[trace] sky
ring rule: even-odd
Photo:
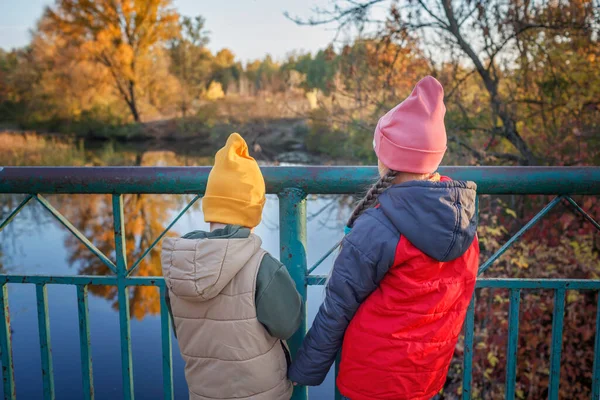
[[[331,42],[335,35],[334,27],[316,27],[298,26],[284,17],[284,11],[288,11],[291,15],[310,16],[313,6],[326,7],[332,4],[330,0],[174,0],[174,5],[181,15],[191,16],[202,15],[206,20],[206,29],[211,32],[209,46],[214,52],[223,48],[230,48],[240,60],[247,61],[263,57],[268,53],[278,60],[282,59],[292,50],[314,51],[325,47]],[[30,30],[42,14],[45,6],[53,4],[53,0],[0,0],[0,48],[9,49],[26,45],[30,39]]]

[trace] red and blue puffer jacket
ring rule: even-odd
[[[474,289],[478,265],[479,248],[476,236],[477,219],[475,213],[476,185],[472,182],[463,182],[442,178],[441,182],[413,181],[391,187],[379,197],[380,207],[364,212],[344,240],[326,289],[326,297],[302,346],[294,358],[288,374],[291,381],[306,385],[318,385],[324,380],[341,346],[342,358],[337,384],[343,395],[353,400],[392,399],[429,399],[439,392],[444,385],[449,366]]]

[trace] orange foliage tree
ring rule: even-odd
[[[152,70],[147,66],[152,64],[158,48],[179,34],[178,15],[171,7],[171,0],[103,0],[91,1],[57,0],[55,5],[47,8],[39,26],[40,33],[78,49],[76,56],[102,66],[110,76],[119,96],[127,105],[134,120],[140,122],[140,112],[137,98],[139,94],[141,75]]]

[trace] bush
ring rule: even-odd
[[[328,155],[333,158],[336,158],[348,161],[364,163],[372,163],[376,162],[376,157],[372,147],[373,137],[373,133],[358,120],[353,120],[342,129],[330,122],[328,112],[323,109],[313,110],[310,116],[310,127],[306,137],[306,145],[308,150],[314,152]]]

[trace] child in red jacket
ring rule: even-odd
[[[390,399],[430,399],[442,389],[475,285],[478,263],[479,249],[477,240],[475,207],[476,185],[472,182],[454,181],[435,173],[445,153],[447,141],[444,123],[443,87],[433,77],[427,77],[418,83],[410,96],[380,119],[375,131],[374,148],[379,160],[380,179],[357,206],[347,224],[351,230],[344,240],[327,285],[325,299],[306,338],[289,371],[289,377],[293,382],[304,385],[320,385],[329,370],[338,350],[342,347],[342,356],[337,385],[343,395],[352,400]]]

